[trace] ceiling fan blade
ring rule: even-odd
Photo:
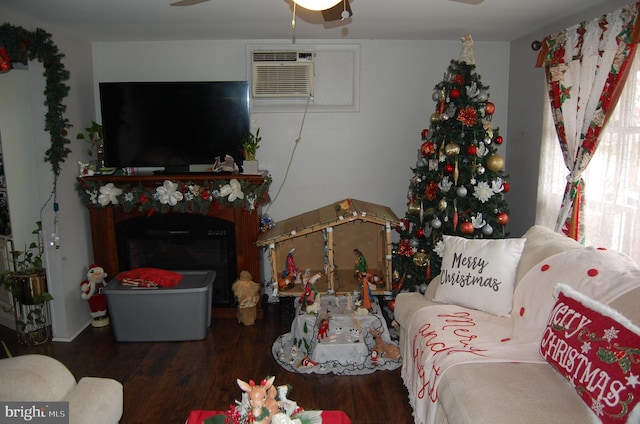
[[[325,21],[329,22],[331,21],[335,21],[343,19],[342,15],[345,10],[349,13],[347,17],[352,17],[353,15],[349,0],[343,0],[334,6],[326,10],[322,10],[322,14]]]
[[[205,2],[210,0],[179,0],[181,1],[177,1],[170,4],[172,6],[189,6]]]
[[[449,0],[452,1],[466,4],[473,5],[477,5],[483,2],[485,0]]]

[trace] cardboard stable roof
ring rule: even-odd
[[[275,224],[274,228],[260,235],[257,242],[257,246],[263,246],[303,235],[356,220],[360,220],[381,225],[389,224],[394,227],[399,223],[399,219],[389,207],[355,199],[349,198],[287,219]]]

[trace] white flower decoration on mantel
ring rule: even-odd
[[[115,205],[119,204],[117,197],[122,194],[122,189],[115,187],[113,183],[107,183],[107,184],[99,188],[99,194],[97,199],[99,204],[103,206],[106,206],[111,203]]]
[[[229,183],[223,186],[220,190],[220,197],[227,197],[228,202],[232,202],[238,199],[244,199],[244,194],[242,191],[242,187],[237,179],[231,179]]]
[[[179,201],[183,200],[183,194],[178,190],[178,184],[165,179],[162,186],[156,188],[156,192],[154,196],[161,204],[168,204],[171,206],[175,206]]]

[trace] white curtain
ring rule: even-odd
[[[584,228],[585,244],[599,246],[624,252],[640,262],[640,166],[640,61],[637,57],[632,63],[627,82],[616,107],[604,131],[597,151],[583,175],[586,185],[585,223]],[[538,187],[538,201],[536,215],[536,223],[552,228],[555,226],[565,187],[567,170],[560,150],[548,100],[545,104],[540,176]]]

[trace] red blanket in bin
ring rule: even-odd
[[[349,418],[343,411],[335,410],[333,411],[322,411],[321,414],[323,424],[352,424]],[[226,411],[198,410],[193,410],[190,414],[185,424],[202,424],[205,419],[218,415],[226,416]]]

